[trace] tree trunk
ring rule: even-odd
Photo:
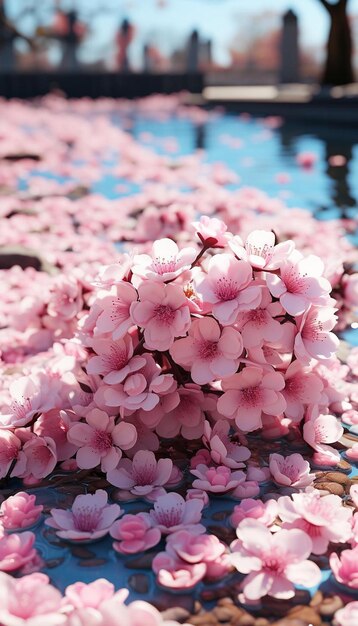
[[[344,85],[354,82],[353,68],[352,63],[352,54],[353,50],[351,30],[347,12],[347,0],[339,0],[336,4],[331,4],[325,0],[320,1],[325,6],[329,13],[331,22],[327,47],[327,55],[325,67],[322,79],[322,84],[327,85]]]

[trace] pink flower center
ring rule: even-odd
[[[92,532],[96,530],[100,521],[102,517],[102,510],[96,507],[90,506],[83,506],[75,512],[73,512],[73,517],[75,528],[80,531],[87,532]]]
[[[298,478],[300,473],[298,468],[294,465],[289,462],[290,461],[285,460],[285,461],[279,463],[279,468],[281,473],[289,478],[292,483],[296,481]]]
[[[308,286],[304,278],[307,277],[307,274],[300,275],[294,267],[292,267],[285,271],[283,278],[288,292],[294,294],[303,293],[307,290]]]
[[[16,445],[10,445],[4,449],[1,450],[0,455],[0,463],[8,463],[17,458],[19,449]]]
[[[144,486],[153,484],[155,477],[156,469],[156,465],[147,463],[139,468],[133,468],[132,471],[133,480],[135,480],[137,486]]]
[[[273,255],[273,246],[266,244],[260,246],[259,244],[253,245],[255,244],[246,243],[245,248],[249,256],[260,256],[266,260],[267,262],[270,261]]]
[[[218,355],[218,344],[215,342],[207,341],[203,341],[198,344],[198,354],[201,359],[207,360],[211,360]]]
[[[110,349],[109,354],[105,354],[101,355],[102,361],[104,365],[108,368],[108,371],[116,370],[120,370],[127,364],[128,360],[127,352],[116,345],[111,345]]]
[[[107,452],[111,448],[113,444],[113,440],[111,434],[102,430],[95,430],[93,438],[91,444],[98,452],[102,453]]]
[[[152,266],[154,270],[157,274],[162,275],[166,273],[175,272],[177,268],[177,257],[157,257],[152,261]]]
[[[251,311],[248,315],[249,321],[253,322],[254,324],[258,326],[262,326],[266,324],[267,322],[267,317],[268,315],[266,310],[264,309],[256,309]]]
[[[159,305],[154,309],[154,313],[156,317],[159,322],[168,326],[169,326],[173,323],[176,311],[169,305]]]
[[[214,290],[215,290],[215,294],[219,300],[224,301],[228,301],[232,300],[236,298],[239,291],[238,283],[230,278],[223,276],[217,280]]]
[[[21,402],[16,400],[12,402],[12,410],[15,416],[18,420],[26,418],[27,415],[32,409],[30,398],[23,398],[22,397]]]
[[[285,567],[285,560],[283,556],[278,550],[272,550],[268,553],[263,555],[262,560],[262,565],[263,569],[269,572],[276,574],[283,574]]]
[[[312,341],[318,341],[320,333],[323,331],[323,325],[321,321],[316,317],[311,318],[307,318],[303,328],[301,332],[302,337],[307,340]]]
[[[183,506],[179,503],[171,506],[170,508],[158,510],[155,511],[155,516],[158,524],[165,526],[166,528],[170,528],[174,526],[178,525],[182,522],[183,516]]]
[[[241,392],[242,398],[245,404],[252,407],[256,406],[261,403],[262,397],[262,391],[260,387],[261,386],[253,386],[255,387],[250,387],[242,389]]]
[[[127,319],[129,315],[129,309],[128,304],[124,304],[119,299],[117,300],[112,300],[111,307],[111,311],[110,318],[113,323],[117,323]]]
[[[293,376],[286,379],[285,383],[284,394],[294,397],[300,397],[300,396],[304,390],[305,386],[301,376]]]

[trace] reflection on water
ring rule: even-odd
[[[246,117],[226,114],[208,121],[205,125],[201,124],[196,126],[189,120],[173,118],[163,121],[150,120],[142,117],[133,119],[132,133],[139,141],[144,133],[149,133],[156,138],[151,147],[165,155],[165,150],[159,140],[168,137],[175,137],[178,145],[178,152],[170,154],[171,158],[190,153],[197,148],[205,150],[205,159],[210,162],[222,161],[239,176],[240,185],[258,187],[270,195],[281,197],[288,206],[305,208],[311,211],[320,219],[330,219],[340,217],[353,219],[358,216],[357,208],[358,200],[358,131],[326,124],[319,125],[297,124],[287,121],[277,128],[271,128],[267,122]],[[300,168],[296,161],[297,155],[303,152],[312,152],[317,159],[311,169]],[[332,157],[341,155],[343,164],[336,165],[332,164]],[[237,184],[229,186],[235,188]]]

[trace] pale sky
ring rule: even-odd
[[[69,8],[75,7],[84,21],[89,13],[96,12],[93,33],[82,50],[82,60],[94,60],[101,54],[110,57],[116,32],[121,21],[126,17],[136,26],[137,34],[130,51],[132,61],[136,64],[140,63],[143,45],[148,42],[154,42],[166,53],[181,45],[189,32],[196,28],[203,37],[212,39],[214,57],[217,62],[224,64],[228,61],[228,45],[240,28],[240,21],[246,25],[250,24],[249,15],[266,15],[270,12],[280,14],[291,8],[296,12],[299,18],[301,46],[321,46],[326,40],[329,22],[326,12],[318,0],[124,0],[58,0],[62,7]],[[53,0],[4,0],[9,16],[15,18],[23,8],[36,6],[36,10],[46,24],[51,21]],[[30,12],[20,23],[24,31],[31,32],[33,21]],[[358,14],[358,0],[350,0],[349,9],[351,13]],[[270,26],[274,18],[266,18]]]

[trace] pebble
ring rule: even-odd
[[[319,614],[324,617],[333,617],[334,613],[343,607],[343,602],[341,598],[337,595],[332,595],[334,596],[329,596],[324,598],[322,603],[319,608]]]
[[[309,604],[311,605],[309,606],[315,607],[319,606],[322,602],[324,598],[324,597],[321,591],[316,591],[316,592],[313,596]]]
[[[151,569],[153,559],[156,553],[152,552],[150,553],[146,553],[134,559],[126,561],[125,564],[127,568],[132,570],[135,569]]]
[[[229,511],[218,511],[211,516],[212,520],[217,521],[224,521],[229,516],[231,512]]]
[[[352,469],[352,465],[344,459],[341,459],[337,465],[338,468],[342,471],[348,474],[350,473]]]
[[[293,617],[297,618],[301,620],[308,625],[317,626],[321,626],[322,622],[320,615],[316,611],[316,610],[309,606],[299,605],[294,607],[288,612],[287,616],[288,618]]]
[[[217,626],[217,621],[215,617],[212,612],[206,612],[201,614],[195,615],[189,618],[190,622],[193,626]]]
[[[216,526],[209,526],[208,529],[209,532],[215,535],[221,540],[228,544],[230,544],[233,540],[237,538],[234,530],[220,526],[214,525]]]
[[[84,567],[98,567],[107,563],[107,560],[103,558],[100,558],[96,559],[89,559],[83,560],[78,562],[78,565]]]
[[[334,482],[339,484],[344,485],[350,482],[350,480],[346,474],[339,472],[327,472],[324,478],[328,481]]]
[[[72,555],[75,557],[83,559],[90,559],[95,557],[95,553],[88,549],[82,546],[73,545],[73,547],[71,544],[70,548]]]
[[[148,593],[149,589],[149,579],[147,574],[137,573],[139,574],[134,574],[129,577],[128,582],[130,587],[136,592],[140,594],[144,594]],[[186,612],[188,617],[189,613]],[[170,618],[173,619],[175,618]]]
[[[183,623],[187,621],[190,616],[190,612],[185,609],[186,608],[178,607],[172,607],[162,612],[162,616],[163,620],[169,620],[176,621],[180,623]]]
[[[344,487],[340,484],[332,482],[315,482],[315,487],[316,489],[326,491],[330,493],[330,494],[337,495],[341,497],[343,496],[345,492]]]
[[[307,626],[307,622],[304,622],[300,619],[292,618],[294,619],[287,618],[283,618],[285,619],[281,619],[277,622],[275,622],[270,626]]]

